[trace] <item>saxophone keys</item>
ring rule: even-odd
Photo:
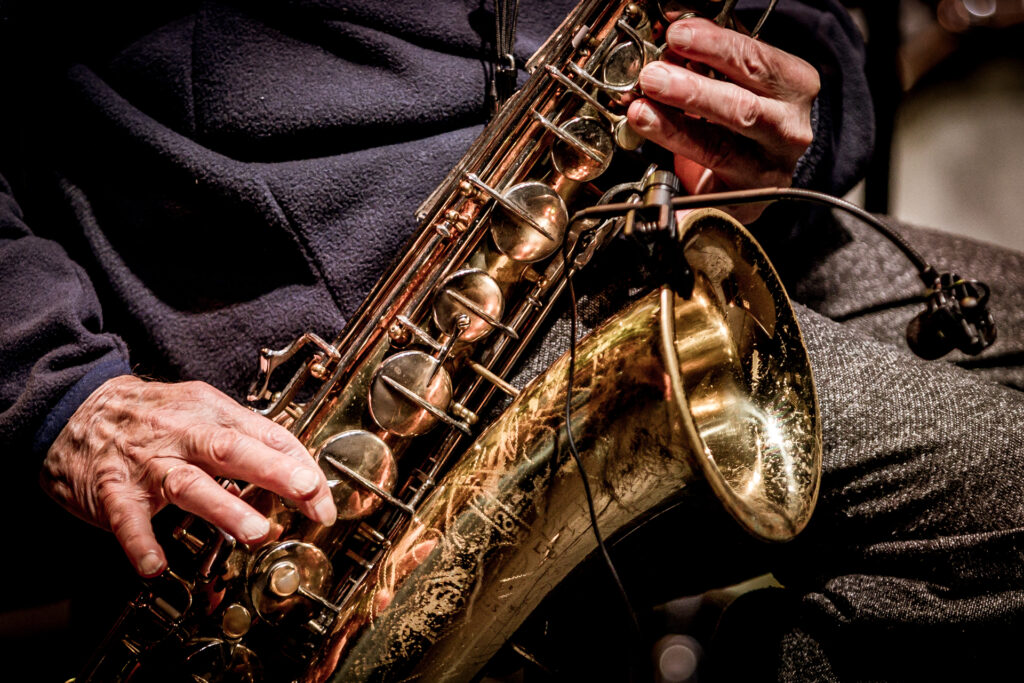
[[[391,502],[397,478],[397,464],[391,450],[384,441],[372,433],[362,430],[349,430],[336,435],[327,440],[318,450],[316,458],[320,467],[325,474],[337,508],[339,519],[350,520],[363,518],[378,509],[383,502]]]
[[[549,74],[569,91],[582,99],[608,120],[611,127],[612,137],[616,145],[621,149],[631,151],[638,149],[645,139],[630,126],[626,115],[616,114],[610,110],[590,93],[572,80],[553,65],[549,64],[546,69]]]
[[[504,297],[498,284],[490,275],[480,269],[466,269],[454,273],[443,281],[434,300],[432,308],[434,324],[445,334],[453,337],[458,332],[460,341],[473,342],[486,336],[493,329],[497,329],[514,339],[519,338],[513,329],[500,322],[504,311]],[[458,318],[462,315],[468,315],[470,321],[468,326],[459,333]]]
[[[469,427],[449,416],[445,411],[452,401],[452,386],[450,376],[444,368],[437,369],[439,360],[421,351],[406,351],[393,355],[382,362],[375,375],[370,390],[368,403],[371,416],[382,429],[399,436],[417,436],[425,433],[441,421],[468,433]]]
[[[563,175],[578,182],[588,182],[597,178],[607,170],[611,163],[614,150],[614,145],[611,135],[598,119],[586,116],[577,116],[558,126],[535,111],[534,116],[543,126],[554,134],[557,138],[550,150],[552,163],[556,170]]]
[[[317,600],[329,584],[332,572],[330,561],[321,549],[309,543],[291,540],[274,545],[255,562],[249,576],[251,602],[258,615],[268,622],[277,624],[294,619],[305,620],[311,616],[310,600],[333,611],[334,605],[326,605]]]
[[[263,667],[258,656],[249,648],[232,638],[225,640],[218,638],[196,638],[186,645],[187,651],[182,668],[185,675],[174,680],[218,681],[225,679],[225,672],[229,672],[233,680],[259,680],[262,675]],[[165,676],[174,677],[173,673],[164,672]]]
[[[285,598],[289,597],[298,591],[301,579],[300,573],[297,567],[291,561],[282,561],[273,566],[268,573],[269,577],[268,586],[271,592],[278,597]]]
[[[615,25],[626,36],[626,40],[616,45],[600,65],[603,77],[597,78],[576,63],[569,63],[569,68],[582,80],[605,91],[609,96],[616,100],[621,100],[622,96],[634,91],[638,86],[640,72],[645,65],[661,58],[665,46],[657,46],[648,41],[651,35],[651,26],[647,17],[642,12],[631,19],[639,24],[635,29],[628,21],[621,19]]]
[[[523,182],[510,189],[499,204],[503,211],[491,215],[491,235],[500,251],[515,261],[529,263],[547,258],[559,248],[568,223],[568,210],[563,199],[551,187],[539,182]]]
[[[473,173],[468,173],[465,178],[471,185],[496,202],[501,211],[492,212],[490,231],[495,244],[502,253],[517,262],[530,263],[546,258],[556,251],[563,240],[569,217],[565,202],[553,188],[540,182],[530,181],[517,184],[503,193],[489,186]]]
[[[616,46],[608,57],[603,66],[603,76],[605,82],[615,87],[632,89],[636,87],[639,82],[639,76],[644,64],[644,52],[634,43],[628,42]]]
[[[230,640],[237,640],[245,636],[248,632],[252,624],[252,617],[248,610],[241,604],[235,603],[226,608],[222,617],[221,628],[223,635]]]

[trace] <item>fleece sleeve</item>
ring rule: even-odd
[[[127,349],[117,336],[104,332],[99,301],[83,270],[73,262],[58,244],[33,236],[6,181],[0,176],[0,442],[8,458],[23,458],[27,451],[42,457],[82,401],[106,380],[130,372]]]

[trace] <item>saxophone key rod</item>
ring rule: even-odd
[[[513,398],[519,395],[519,390],[499,376],[489,370],[484,366],[474,361],[470,361],[469,366],[474,372],[484,379],[490,382],[499,389]]]
[[[456,330],[454,334],[451,334],[438,352],[437,361],[427,380],[428,384],[432,383],[437,374],[443,367],[443,365],[450,355],[452,350],[464,331],[470,326],[470,319],[468,315],[464,314],[459,314],[456,319]]]
[[[428,346],[436,352],[441,352],[443,347],[428,333],[406,316],[402,315],[398,315],[395,319],[415,336],[419,340]]]
[[[357,485],[374,494],[393,507],[410,516],[415,515],[415,510],[339,460],[327,454],[320,456],[341,474]]]
[[[629,126],[627,117],[613,112],[578,84],[553,65],[549,64],[545,68],[551,76],[570,91],[592,106],[595,110],[609,121],[612,127],[613,138],[620,148],[631,151],[638,148],[644,139]]]
[[[322,596],[307,589],[301,585],[297,588],[296,592],[304,597],[337,614],[341,613],[341,607],[332,603]]]
[[[603,155],[592,147],[576,136],[560,127],[552,121],[535,110],[532,113],[535,119],[542,124],[543,127],[561,140],[575,148],[599,164],[604,164],[607,155]]]
[[[514,340],[518,341],[519,337],[515,330],[512,327],[505,325],[489,314],[475,302],[459,292],[451,288],[446,288],[443,292],[452,298],[471,312],[482,319],[491,326]]]
[[[519,220],[551,241],[557,241],[556,237],[543,227],[528,213],[521,206],[510,201],[502,194],[482,181],[475,173],[467,173],[466,177],[469,182],[487,195],[505,209],[511,213]]]
[[[367,540],[377,544],[385,548],[389,548],[391,544],[390,540],[375,528],[364,522],[357,527],[357,532]]]
[[[468,425],[453,418],[445,412],[423,398],[407,387],[396,380],[386,375],[381,375],[380,379],[391,388],[398,392],[421,408],[429,413],[438,419],[468,435],[472,434]]]

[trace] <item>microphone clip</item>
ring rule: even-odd
[[[646,175],[643,181],[641,202],[637,207],[627,212],[623,234],[637,240],[645,249],[659,279],[669,284],[679,297],[688,298],[692,295],[694,284],[694,274],[685,257],[672,202],[681,192],[681,185],[677,177],[669,171],[654,170]]]
[[[987,306],[990,295],[990,288],[980,281],[964,279],[954,273],[939,274],[932,268],[921,277],[934,280],[926,297],[926,309],[913,318],[907,326],[907,342],[913,352],[920,357],[929,360],[938,359],[955,348],[967,354],[976,355],[993,344],[996,338],[996,326]]]

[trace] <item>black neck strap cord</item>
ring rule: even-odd
[[[517,69],[514,54],[515,38],[519,7],[519,0],[495,0],[495,24],[496,28],[495,51],[495,62],[489,85],[489,97],[492,109],[492,116],[503,103],[511,97],[516,85]]]

